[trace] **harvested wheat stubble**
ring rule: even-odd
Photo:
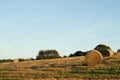
[[[117,56],[114,56],[110,57],[105,57],[102,61],[101,63],[107,66],[109,66],[109,69],[113,68],[111,69],[116,69],[117,70],[118,69],[119,71],[120,67],[120,55],[119,57]]]
[[[97,64],[100,64],[102,60],[103,56],[102,55],[99,51],[95,50],[93,50],[89,51],[85,56],[85,59],[88,66],[93,66]]]
[[[119,58],[120,58],[120,52],[117,53],[116,54],[115,52],[114,57]]]
[[[102,57],[109,57],[113,56],[114,52],[111,50],[109,49],[105,49],[107,50],[104,50],[100,53],[104,56]]]

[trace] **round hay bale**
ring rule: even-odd
[[[14,63],[18,63],[19,61],[19,59],[14,59],[13,61]]]
[[[104,57],[109,57],[113,56],[114,52],[113,51],[109,49],[104,49],[106,50],[101,51],[101,53],[103,56]]]
[[[103,57],[99,51],[95,50],[93,50],[89,51],[85,56],[85,59],[88,66],[93,66],[101,63]]]

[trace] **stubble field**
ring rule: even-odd
[[[94,80],[98,79],[103,80],[119,80],[120,78],[120,58],[112,57],[108,57],[103,59],[102,63],[94,66],[87,66],[85,61],[85,57],[83,56],[79,57],[63,58],[56,59],[38,60],[30,61],[26,61],[15,63],[11,62],[7,63],[0,63],[0,80]]]

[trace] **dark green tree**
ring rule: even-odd
[[[109,56],[107,50],[107,49],[111,49],[110,50],[112,49],[108,46],[104,44],[100,44],[98,45],[93,49],[100,51],[99,52],[104,56],[102,57],[106,57]]]
[[[64,54],[63,58],[67,58],[66,54],[65,56]]]
[[[36,60],[43,59],[44,59],[45,55],[43,50],[42,50],[40,51],[39,52],[37,57],[36,55]]]
[[[85,53],[84,51],[84,57],[88,52],[90,51],[86,51]]]
[[[117,53],[120,52],[120,48],[119,50],[118,48]]]
[[[104,50],[109,49],[111,50],[112,49],[108,46],[104,44],[100,44],[98,45],[93,49],[100,51],[100,52]]]
[[[80,56],[84,56],[85,54],[86,53],[81,51],[77,51],[74,53],[69,55],[69,57]]]
[[[84,52],[80,51],[76,51],[74,54],[74,56],[84,56]]]
[[[1,61],[0,59],[0,63],[9,62],[13,62],[13,60],[11,59],[2,59]]]
[[[59,51],[53,50],[44,50],[46,51],[41,50],[41,52],[40,50],[37,57],[36,55],[36,60],[45,59],[51,59],[56,58],[60,58],[60,56],[58,52]]]
[[[69,57],[74,57],[74,55],[72,54],[70,54]]]

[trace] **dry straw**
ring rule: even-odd
[[[14,59],[13,62],[15,63],[19,62],[19,59]]]
[[[107,50],[104,50],[100,53],[104,56],[102,57],[109,57],[113,56],[114,52],[111,50],[109,49],[105,49]]]
[[[120,52],[118,52],[113,55],[115,56],[113,57],[120,58]]]
[[[103,57],[99,51],[95,50],[93,50],[89,51],[85,56],[85,59],[88,66],[93,66],[101,63]]]

